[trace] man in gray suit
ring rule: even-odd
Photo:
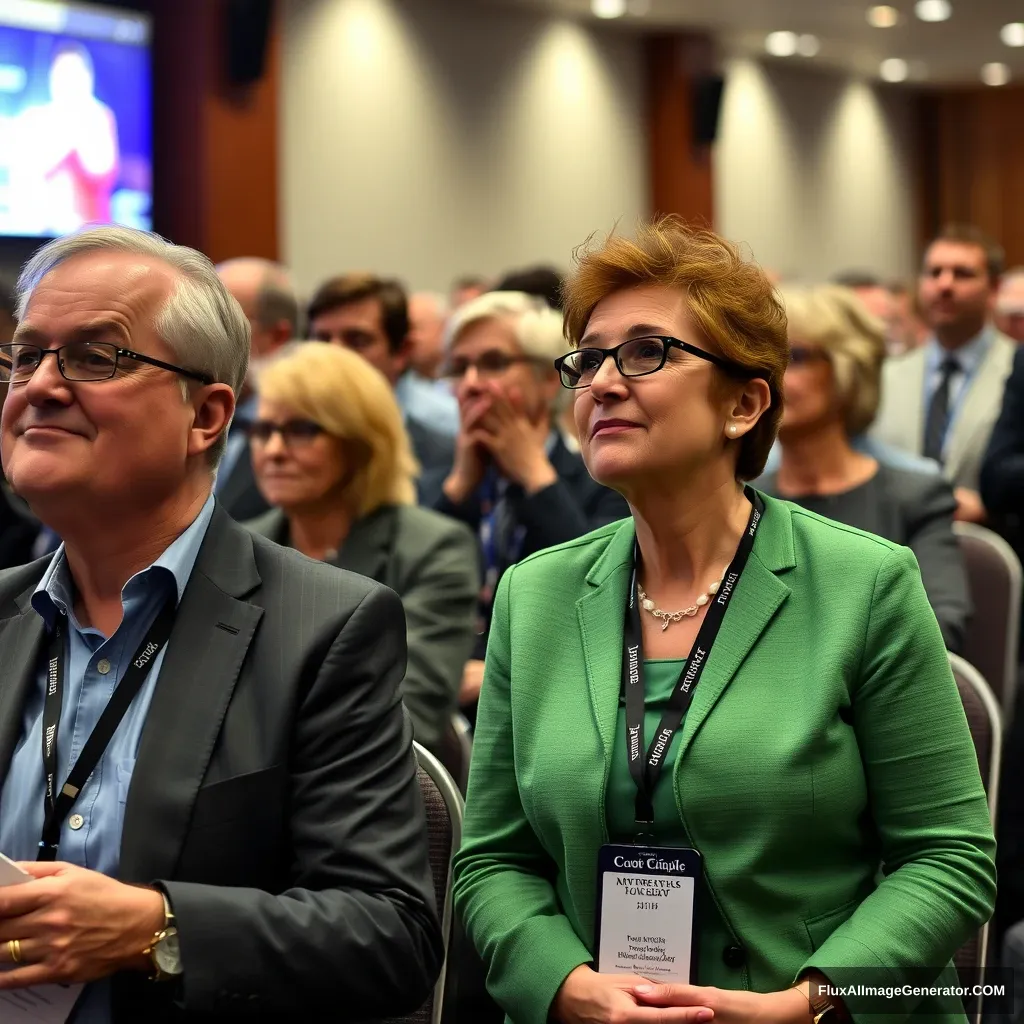
[[[3,462],[12,486],[65,541],[53,557],[0,573],[0,848],[33,877],[0,890],[0,991],[56,983],[83,983],[75,1024],[187,1024],[200,1021],[361,1020],[411,1011],[422,1002],[438,974],[442,951],[409,726],[398,696],[406,655],[401,603],[387,588],[253,536],[218,507],[210,490],[250,353],[248,323],[203,255],[126,228],[99,228],[53,242],[33,257],[20,279],[21,317],[13,343],[0,349],[0,377],[11,386],[0,426]]]
[[[871,435],[879,440],[938,461],[956,490],[958,520],[984,522],[987,516],[978,492],[981,463],[1000,407],[1005,382],[1011,371],[1015,345],[993,327],[991,319],[1004,259],[1002,250],[975,227],[952,226],[944,230],[926,249],[919,284],[919,305],[932,334],[927,343],[903,356],[887,361],[883,369],[882,404]]]

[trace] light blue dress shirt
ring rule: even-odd
[[[932,398],[940,384],[942,363],[950,355],[954,355],[962,370],[951,376],[950,383],[947,426],[943,446],[944,451],[973,379],[991,348],[995,338],[994,330],[988,325],[972,340],[952,353],[942,347],[933,336],[926,344],[925,359],[925,382],[924,423],[927,430],[927,418]]]
[[[457,401],[448,382],[429,380],[410,370],[401,376],[395,386],[395,397],[405,416],[412,419],[437,432],[453,437],[457,435],[459,428],[459,413]]]
[[[57,745],[58,786],[63,784],[136,650],[169,594],[181,600],[215,508],[212,495],[191,525],[152,564],[129,579],[122,589],[123,620],[110,639],[94,628],[80,626],[74,615],[74,589],[61,544],[32,597],[32,606],[51,630],[60,611],[68,615],[69,653]],[[164,646],[62,828],[57,859],[117,877],[125,804],[145,721],[166,650]],[[45,652],[40,660],[37,685],[26,700],[21,733],[0,798],[0,851],[15,860],[35,861],[43,823],[44,775],[41,752],[42,719],[47,671]],[[111,1024],[110,982],[89,985],[81,1001],[74,1024]]]

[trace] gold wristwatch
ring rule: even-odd
[[[828,1024],[836,1024],[840,1021],[846,1019],[844,1015],[828,993],[829,980],[818,972],[812,972],[805,976],[808,982],[808,999],[812,1024],[819,1024],[824,1021]]]
[[[176,921],[166,893],[161,891],[164,904],[165,916],[164,927],[154,935],[149,947],[142,952],[150,958],[154,972],[151,976],[151,980],[157,982],[165,982],[179,979],[183,973]]]

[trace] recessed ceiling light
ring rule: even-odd
[[[867,15],[867,19],[870,25],[877,28],[889,28],[895,26],[899,20],[899,13],[894,7],[886,5],[877,5],[868,9]]]
[[[918,0],[915,6],[915,14],[920,20],[928,22],[941,22],[949,19],[952,14],[952,7],[949,0]]]
[[[981,79],[986,85],[993,86],[1001,86],[1007,84],[1011,78],[1010,70],[1007,65],[997,62],[992,62],[984,65],[981,70]]]
[[[596,17],[604,19],[612,19],[621,17],[626,13],[627,7],[626,0],[591,0],[591,6],[592,12]]]
[[[798,50],[798,36],[792,31],[776,31],[766,36],[765,46],[768,53],[774,56],[783,57],[793,56]]]
[[[883,80],[890,82],[901,82],[907,79],[909,72],[908,64],[905,60],[898,58],[891,58],[883,61],[880,66],[879,72]]]
[[[820,42],[818,38],[812,34],[802,34],[798,36],[796,48],[798,54],[804,57],[814,57],[820,50]]]
[[[1013,22],[1003,26],[1000,32],[1000,37],[1003,43],[1010,47],[1024,47],[1024,23],[1020,22]]]

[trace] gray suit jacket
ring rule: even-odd
[[[1016,346],[1008,337],[996,332],[993,344],[975,375],[951,425],[943,472],[953,485],[978,490],[982,462],[994,424],[999,414],[1005,383],[1011,371]],[[905,355],[887,360],[883,367],[881,405],[870,434],[883,442],[919,454],[923,453],[926,406],[925,382],[926,368],[926,349],[921,347]]]
[[[146,720],[125,808],[119,875],[124,882],[159,883],[169,895],[177,920],[185,972],[183,987],[151,984],[143,975],[125,974],[114,978],[114,1024],[197,1024],[217,1021],[362,1020],[411,1011],[424,1000],[439,971],[442,949],[428,859],[425,821],[408,724],[398,694],[406,660],[401,605],[389,590],[364,578],[310,560],[248,532],[217,507],[185,591]],[[36,683],[45,624],[29,602],[49,560],[0,572],[0,781],[6,772],[21,730],[25,694]]]
[[[476,612],[480,583],[476,539],[467,527],[432,511],[414,506],[385,506],[355,523],[334,564],[389,586],[402,599],[407,629],[408,664],[401,692],[413,722],[416,739],[435,752],[442,751],[441,742],[457,704],[463,669],[472,649],[476,631]],[[283,511],[273,510],[245,525],[279,544],[289,545],[289,526]]]

